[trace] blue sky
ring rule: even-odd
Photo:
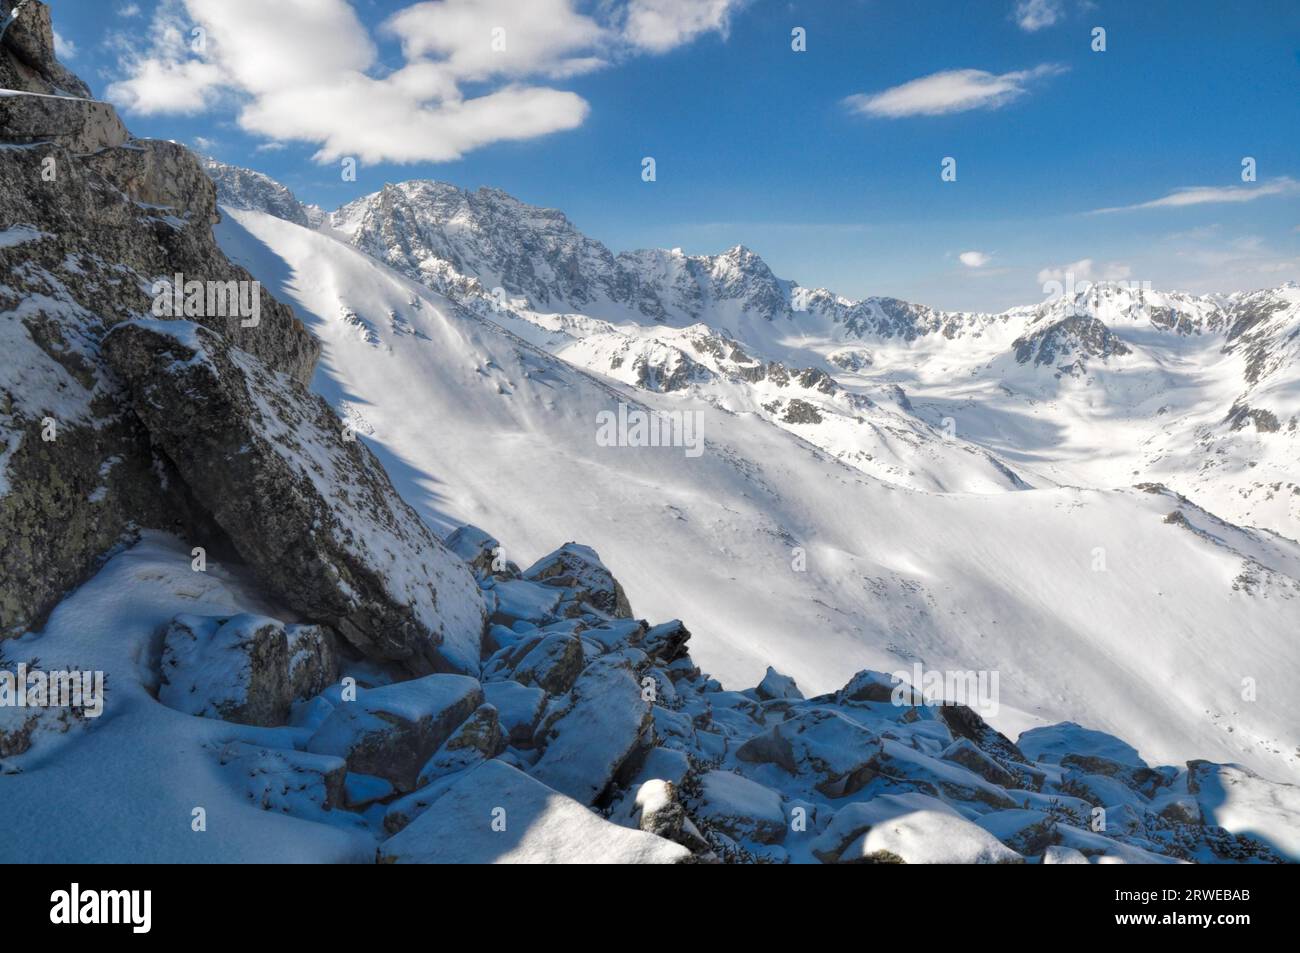
[[[117,101],[135,134],[176,139],[283,180],[303,199],[331,208],[390,182],[422,177],[499,187],[531,203],[562,208],[581,229],[618,250],[658,245],[711,254],[741,242],[761,254],[779,275],[855,297],[884,293],[948,308],[997,309],[1038,300],[1046,277],[1069,269],[1081,278],[1117,278],[1200,292],[1274,286],[1300,274],[1300,3],[1264,0],[1238,8],[1209,0],[1115,2],[1080,0],[817,0],[276,0],[51,0],[68,62],[101,94]],[[340,160],[360,156],[357,182],[342,181]],[[956,158],[956,182],[940,181],[943,157]],[[641,181],[645,156],[656,159],[656,182]],[[806,52],[790,48],[794,27],[806,29]],[[1255,159],[1255,182],[1241,181],[1244,157]],[[1106,51],[1092,51],[1094,27],[1105,28]],[[191,49],[193,27],[204,29],[202,50]]]

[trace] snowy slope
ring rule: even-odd
[[[639,387],[684,389],[730,410],[762,415],[870,475],[916,489],[979,492],[1061,484],[1116,488],[1138,482],[1163,482],[1223,517],[1300,539],[1300,359],[1300,291],[1293,287],[1226,296],[1198,296],[1111,284],[1078,289],[999,314],[948,312],[890,298],[852,300],[777,277],[755,252],[740,245],[718,255],[688,255],[677,249],[614,254],[555,210],[531,207],[497,190],[466,191],[440,182],[416,181],[393,185],[349,204],[328,218],[331,231],[406,275],[504,324],[569,361]],[[778,377],[745,367],[717,368],[697,346],[703,329],[762,365],[776,361],[788,375],[811,370],[831,377],[834,394],[793,394]],[[907,401],[901,413],[871,413],[868,401],[900,386]]]
[[[1275,779],[1295,776],[1300,701],[1289,686],[1300,659],[1292,634],[1300,617],[1300,546],[1267,533],[1241,530],[1155,488],[1102,490],[1054,487],[995,493],[929,493],[890,485],[840,462],[756,413],[730,411],[691,392],[636,389],[583,372],[337,240],[257,212],[229,210],[218,234],[224,249],[294,307],[325,345],[315,384],[379,451],[399,490],[443,531],[465,521],[487,527],[505,543],[507,557],[522,565],[574,537],[594,546],[621,579],[638,615],[659,619],[685,614],[700,664],[735,688],[756,683],[768,663],[794,676],[807,691],[831,690],[860,668],[895,671],[918,661],[931,668],[999,671],[1002,708],[993,721],[1013,735],[1023,726],[1068,718],[1128,738],[1151,760],[1176,762],[1191,756],[1240,761]],[[622,401],[703,414],[706,451],[690,458],[679,448],[598,447],[596,415]],[[1241,702],[1242,678],[1257,680],[1257,701]]]
[[[162,630],[177,613],[224,615],[263,608],[276,612],[245,579],[232,576],[214,565],[206,574],[191,571],[189,545],[153,532],[139,544],[109,561],[103,570],[59,605],[42,631],[5,644],[6,661],[38,661],[42,670],[106,671],[104,714],[77,722],[60,733],[55,709],[45,709],[41,731],[50,731],[21,761],[21,771],[0,777],[6,816],[35,822],[37,835],[0,838],[0,861],[7,864],[69,861],[132,863],[249,863],[273,858],[284,863],[362,863],[372,861],[376,841],[357,815],[320,809],[306,799],[286,794],[287,815],[262,809],[245,789],[250,782],[222,770],[221,762],[238,742],[288,749],[303,744],[311,732],[291,727],[257,728],[193,716],[158,703],[156,696]],[[5,728],[28,716],[28,709],[0,708]],[[192,830],[195,807],[205,810],[206,831]]]

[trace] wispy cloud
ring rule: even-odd
[[[677,47],[703,33],[717,31],[725,36],[728,30],[730,16],[748,0],[630,0],[623,27],[623,36],[636,47],[653,52],[663,52]]]
[[[1014,16],[1019,27],[1026,32],[1035,32],[1055,24],[1064,16],[1063,0],[1017,0]]]
[[[959,254],[958,258],[961,264],[969,268],[976,269],[984,267],[991,259],[990,255],[983,252],[971,250],[963,252]]]
[[[1104,214],[1154,208],[1174,208],[1207,204],[1238,203],[1255,201],[1262,198],[1285,196],[1300,194],[1300,182],[1287,176],[1255,185],[1231,186],[1205,186],[1180,189],[1160,198],[1131,205],[1097,209],[1088,214]]]
[[[1131,266],[1121,262],[1098,263],[1088,258],[1060,266],[1045,268],[1036,273],[1039,284],[1051,281],[1064,281],[1071,278],[1075,281],[1122,281],[1128,279],[1132,272]]]
[[[53,36],[55,48],[55,53],[59,60],[64,61],[69,61],[75,58],[77,54],[77,48],[75,43],[66,39],[57,32],[59,31],[54,31]]]
[[[845,105],[857,113],[879,118],[900,118],[919,115],[939,115],[979,109],[996,109],[1025,95],[1033,83],[1066,71],[1067,67],[1057,64],[1044,64],[1032,69],[998,74],[972,69],[946,71],[919,78],[878,93],[851,95],[844,100]]]

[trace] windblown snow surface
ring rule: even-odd
[[[577,367],[541,346],[555,343],[554,331],[510,313],[483,317],[416,283],[322,229],[316,232],[257,211],[226,210],[217,234],[225,251],[295,309],[325,347],[314,385],[379,454],[399,490],[439,532],[472,522],[501,539],[507,558],[523,565],[573,538],[592,545],[621,581],[638,617],[685,619],[697,662],[733,689],[755,685],[768,664],[795,677],[807,694],[832,690],[860,669],[996,671],[1001,708],[988,719],[1012,737],[1028,727],[1068,720],[1124,737],[1151,762],[1178,763],[1193,757],[1242,763],[1279,782],[1300,777],[1296,733],[1300,709],[1292,678],[1300,668],[1300,545],[1271,531],[1238,527],[1156,486],[1091,489],[1068,485],[1089,467],[1053,465],[1026,480],[989,466],[990,457],[949,448],[916,455],[890,470],[915,477],[895,480],[806,441],[797,431],[696,387],[666,393]],[[598,414],[620,405],[702,414],[705,448],[697,457],[678,447],[610,447],[597,444]],[[981,425],[1011,446],[1015,429],[1051,426],[1006,411]],[[913,417],[911,429],[923,435],[933,427]]]

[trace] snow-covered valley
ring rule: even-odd
[[[892,354],[893,374],[843,393],[878,393],[859,409],[874,449],[894,454],[882,472],[841,458],[829,427],[776,422],[761,406],[768,394],[828,400],[816,385],[751,383],[727,372],[736,362],[712,358],[711,328],[641,328],[487,307],[476,314],[355,252],[327,229],[312,231],[263,213],[233,209],[217,232],[226,252],[289,300],[325,346],[315,385],[379,452],[409,498],[445,530],[464,522],[493,527],[509,558],[526,563],[572,536],[592,544],[619,573],[639,610],[658,616],[689,603],[696,656],[728,685],[754,684],[769,663],[815,692],[830,690],[860,669],[999,670],[1002,709],[993,721],[1008,732],[1070,718],[1128,737],[1143,753],[1167,761],[1210,750],[1260,769],[1295,776],[1298,756],[1289,733],[1299,711],[1282,675],[1300,660],[1291,635],[1300,612],[1300,547],[1277,532],[1236,527],[1130,469],[1128,461],[1099,463],[1100,449],[1074,450],[1068,440],[1102,442],[1085,400],[1110,393],[1104,367],[1090,382],[1004,360],[1004,378],[1058,401],[1055,424],[967,397],[965,412],[938,397],[899,398],[891,387],[944,377],[942,354],[916,349],[903,373],[904,350]],[[598,414],[620,402],[702,414],[706,453],[693,459],[680,448],[601,447],[596,440]],[[679,388],[647,387],[605,362],[604,338],[691,342],[707,376]],[[972,363],[996,364],[1015,334],[999,327],[972,342],[942,338],[935,351],[973,345]],[[737,341],[745,322],[732,321],[720,333],[744,352],[799,356],[773,336]],[[1046,450],[1010,441],[1038,429],[1072,434]],[[1246,677],[1260,683],[1259,701],[1244,706],[1238,699]],[[955,439],[944,431],[942,416],[959,420]],[[1073,425],[1061,419],[1061,406],[1078,415]]]

